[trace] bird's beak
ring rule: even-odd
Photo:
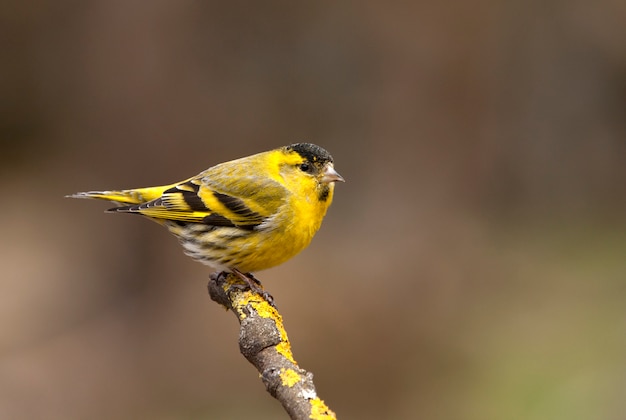
[[[321,182],[325,183],[336,182],[345,182],[344,178],[337,172],[335,170],[332,164],[330,163],[325,166],[325,167],[322,178],[321,177]]]

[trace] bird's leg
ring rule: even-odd
[[[252,291],[262,296],[270,305],[274,307],[274,300],[273,296],[262,288],[261,282],[257,279],[250,273],[245,274],[238,270],[233,268],[232,271],[235,275],[245,282],[250,289]]]
[[[218,273],[211,273],[210,278],[215,281],[219,284],[224,284],[229,274],[232,274],[227,271],[222,271]],[[245,291],[247,289],[251,289],[249,282],[244,279],[245,284],[237,283],[230,283],[227,290],[236,289],[241,291]],[[233,273],[239,278],[242,279],[238,274]]]
[[[249,272],[244,274],[247,277],[251,280],[255,282],[258,286],[262,287],[262,285],[261,281],[254,277],[255,276],[251,273]]]
[[[222,271],[218,273],[210,273],[210,279],[217,282],[218,284],[222,284],[226,283],[226,280],[230,272],[226,271]],[[237,283],[229,284],[229,289],[237,289],[242,291],[249,288],[248,282],[245,284]],[[240,279],[242,277],[236,276]]]

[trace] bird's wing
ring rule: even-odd
[[[109,211],[136,213],[155,219],[202,223],[217,226],[235,226],[251,228],[258,225],[277,211],[285,195],[285,188],[274,180],[257,175],[249,175],[250,168],[241,169],[237,165],[233,168],[222,168],[216,171],[217,167],[212,168],[191,179],[175,185],[164,191],[160,197],[142,204],[114,208]]]
[[[233,221],[236,225],[259,224],[276,213],[285,202],[289,194],[288,190],[284,186],[264,172],[263,165],[259,166],[254,160],[242,159],[221,164],[209,169],[198,176],[202,185],[198,194],[203,203],[216,211],[221,215]]]

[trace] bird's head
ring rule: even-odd
[[[308,143],[297,143],[278,149],[281,155],[280,162],[282,167],[280,171],[289,189],[293,191],[299,191],[303,194],[309,196],[313,193],[317,198],[321,202],[331,201],[335,182],[344,182],[344,178],[335,170],[332,156],[324,149],[316,145]]]

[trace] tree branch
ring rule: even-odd
[[[313,374],[300,368],[293,357],[287,335],[282,322],[282,318],[278,311],[259,295],[243,287],[243,283],[234,274],[212,275],[208,287],[211,299],[229,309],[236,315],[240,323],[239,345],[241,353],[254,365],[259,372],[268,392],[279,401],[292,419],[322,419],[327,420],[336,419],[336,416],[317,395],[313,381]]]

